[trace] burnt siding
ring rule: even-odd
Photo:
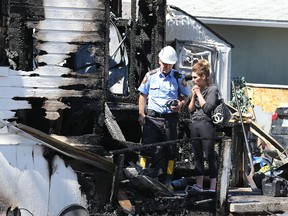
[[[158,57],[158,53],[164,47],[165,42],[166,2],[165,0],[147,0],[139,1],[138,3],[139,9],[137,18],[136,5],[136,0],[131,0],[131,6],[132,22],[138,23],[137,24],[131,33],[130,40],[130,51],[131,55],[130,57],[131,61],[136,61],[135,65],[131,65],[130,70],[130,74],[134,74],[138,73],[138,83],[136,83],[137,88],[146,73],[146,72],[150,70],[159,66]],[[130,75],[130,83],[134,82],[133,81]]]
[[[29,30],[26,28],[25,23],[25,16],[24,18],[22,14],[15,13],[11,13],[9,14],[8,23],[7,38],[8,44],[8,48],[5,49],[11,66],[14,69],[28,70],[31,69],[31,64],[28,63],[29,53],[32,53],[32,40],[31,33],[29,36]]]
[[[9,58],[10,67],[7,76],[0,76],[0,88],[4,91],[9,91],[7,95],[0,96],[0,101],[5,101],[7,106],[0,106],[0,110],[7,114],[6,118],[2,116],[5,120],[12,117],[11,113],[15,112],[18,120],[36,128],[41,129],[32,123],[33,113],[44,113],[44,119],[58,122],[51,124],[47,123],[49,127],[62,128],[57,132],[65,131],[65,134],[74,135],[95,131],[101,131],[98,118],[103,113],[106,87],[106,78],[108,69],[109,37],[109,1],[101,0],[97,1],[85,0],[72,1],[68,0],[60,1],[56,0],[36,1],[8,1],[6,7],[1,9],[7,13],[7,18],[2,18],[7,23],[3,23],[1,30],[6,33],[6,42],[2,47]],[[91,44],[96,55],[94,60],[98,66],[93,73],[81,74],[75,71],[75,55],[81,45]],[[79,131],[69,130],[72,124],[76,124],[75,128],[79,127]],[[33,65],[33,58],[39,66],[35,69]]]
[[[32,58],[31,54],[33,50],[33,46],[32,31],[25,26],[25,22],[29,20],[39,20],[44,19],[44,9],[41,1],[17,0],[6,0],[6,7],[2,9],[8,18],[8,28],[7,32],[8,46],[7,50],[9,57],[14,69],[28,70],[32,68],[32,63],[28,60]]]
[[[36,20],[34,21],[43,20],[44,18],[44,13],[43,2],[40,0],[8,0],[9,10],[10,13],[21,14],[27,20]]]

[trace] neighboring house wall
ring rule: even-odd
[[[249,83],[258,84],[262,86],[257,88],[247,85],[249,89],[249,96],[252,100],[257,123],[265,132],[269,133],[271,124],[271,116],[275,109],[288,101],[285,95],[287,90],[283,90],[288,83],[287,63],[288,55],[288,45],[287,41],[288,35],[288,29],[284,28],[259,27],[206,24],[212,29],[233,44],[234,46],[231,52],[231,78],[240,77],[245,77],[245,80]],[[267,87],[273,85],[273,88]]]
[[[247,82],[255,83],[287,85],[288,75],[287,71],[288,47],[287,39],[288,37],[288,29],[282,28],[257,27],[241,26],[214,25],[209,25],[209,27],[233,44],[234,46],[231,52],[231,78],[240,76],[245,78]]]

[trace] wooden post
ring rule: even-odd
[[[232,154],[232,170],[231,183],[231,187],[236,187],[243,186],[244,167],[243,166],[243,147],[244,149],[243,142],[243,133],[240,124],[235,123],[232,127],[232,144],[233,142],[231,154]]]
[[[216,201],[216,215],[222,216],[224,215],[228,215],[228,210],[229,212],[228,205],[228,194],[231,166],[231,158],[232,140],[229,138],[224,138],[221,143],[219,148],[219,159],[218,176],[217,180]]]

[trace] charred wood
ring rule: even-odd
[[[84,162],[104,170],[110,173],[114,173],[115,167],[113,163],[112,163],[107,159],[101,156],[91,153],[72,147],[68,144],[60,141],[40,131],[25,125],[21,124],[18,124],[15,126],[22,130],[31,135],[44,142],[43,144],[52,149],[62,154],[70,157]]]

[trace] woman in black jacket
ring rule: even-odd
[[[193,83],[191,100],[188,106],[188,109],[191,113],[191,117],[192,123],[190,128],[191,132],[191,138],[211,138],[215,137],[216,132],[213,123],[211,119],[211,113],[215,108],[218,104],[218,90],[216,86],[212,84],[210,77],[210,65],[208,61],[203,59],[198,61],[192,68],[192,79]],[[195,162],[196,180],[196,184],[193,185],[192,188],[199,192],[203,192],[204,168],[204,153],[208,160],[209,169],[210,185],[209,191],[214,193],[216,188],[217,166],[214,151],[214,139],[204,139],[202,140],[194,140],[192,145],[193,149]]]

